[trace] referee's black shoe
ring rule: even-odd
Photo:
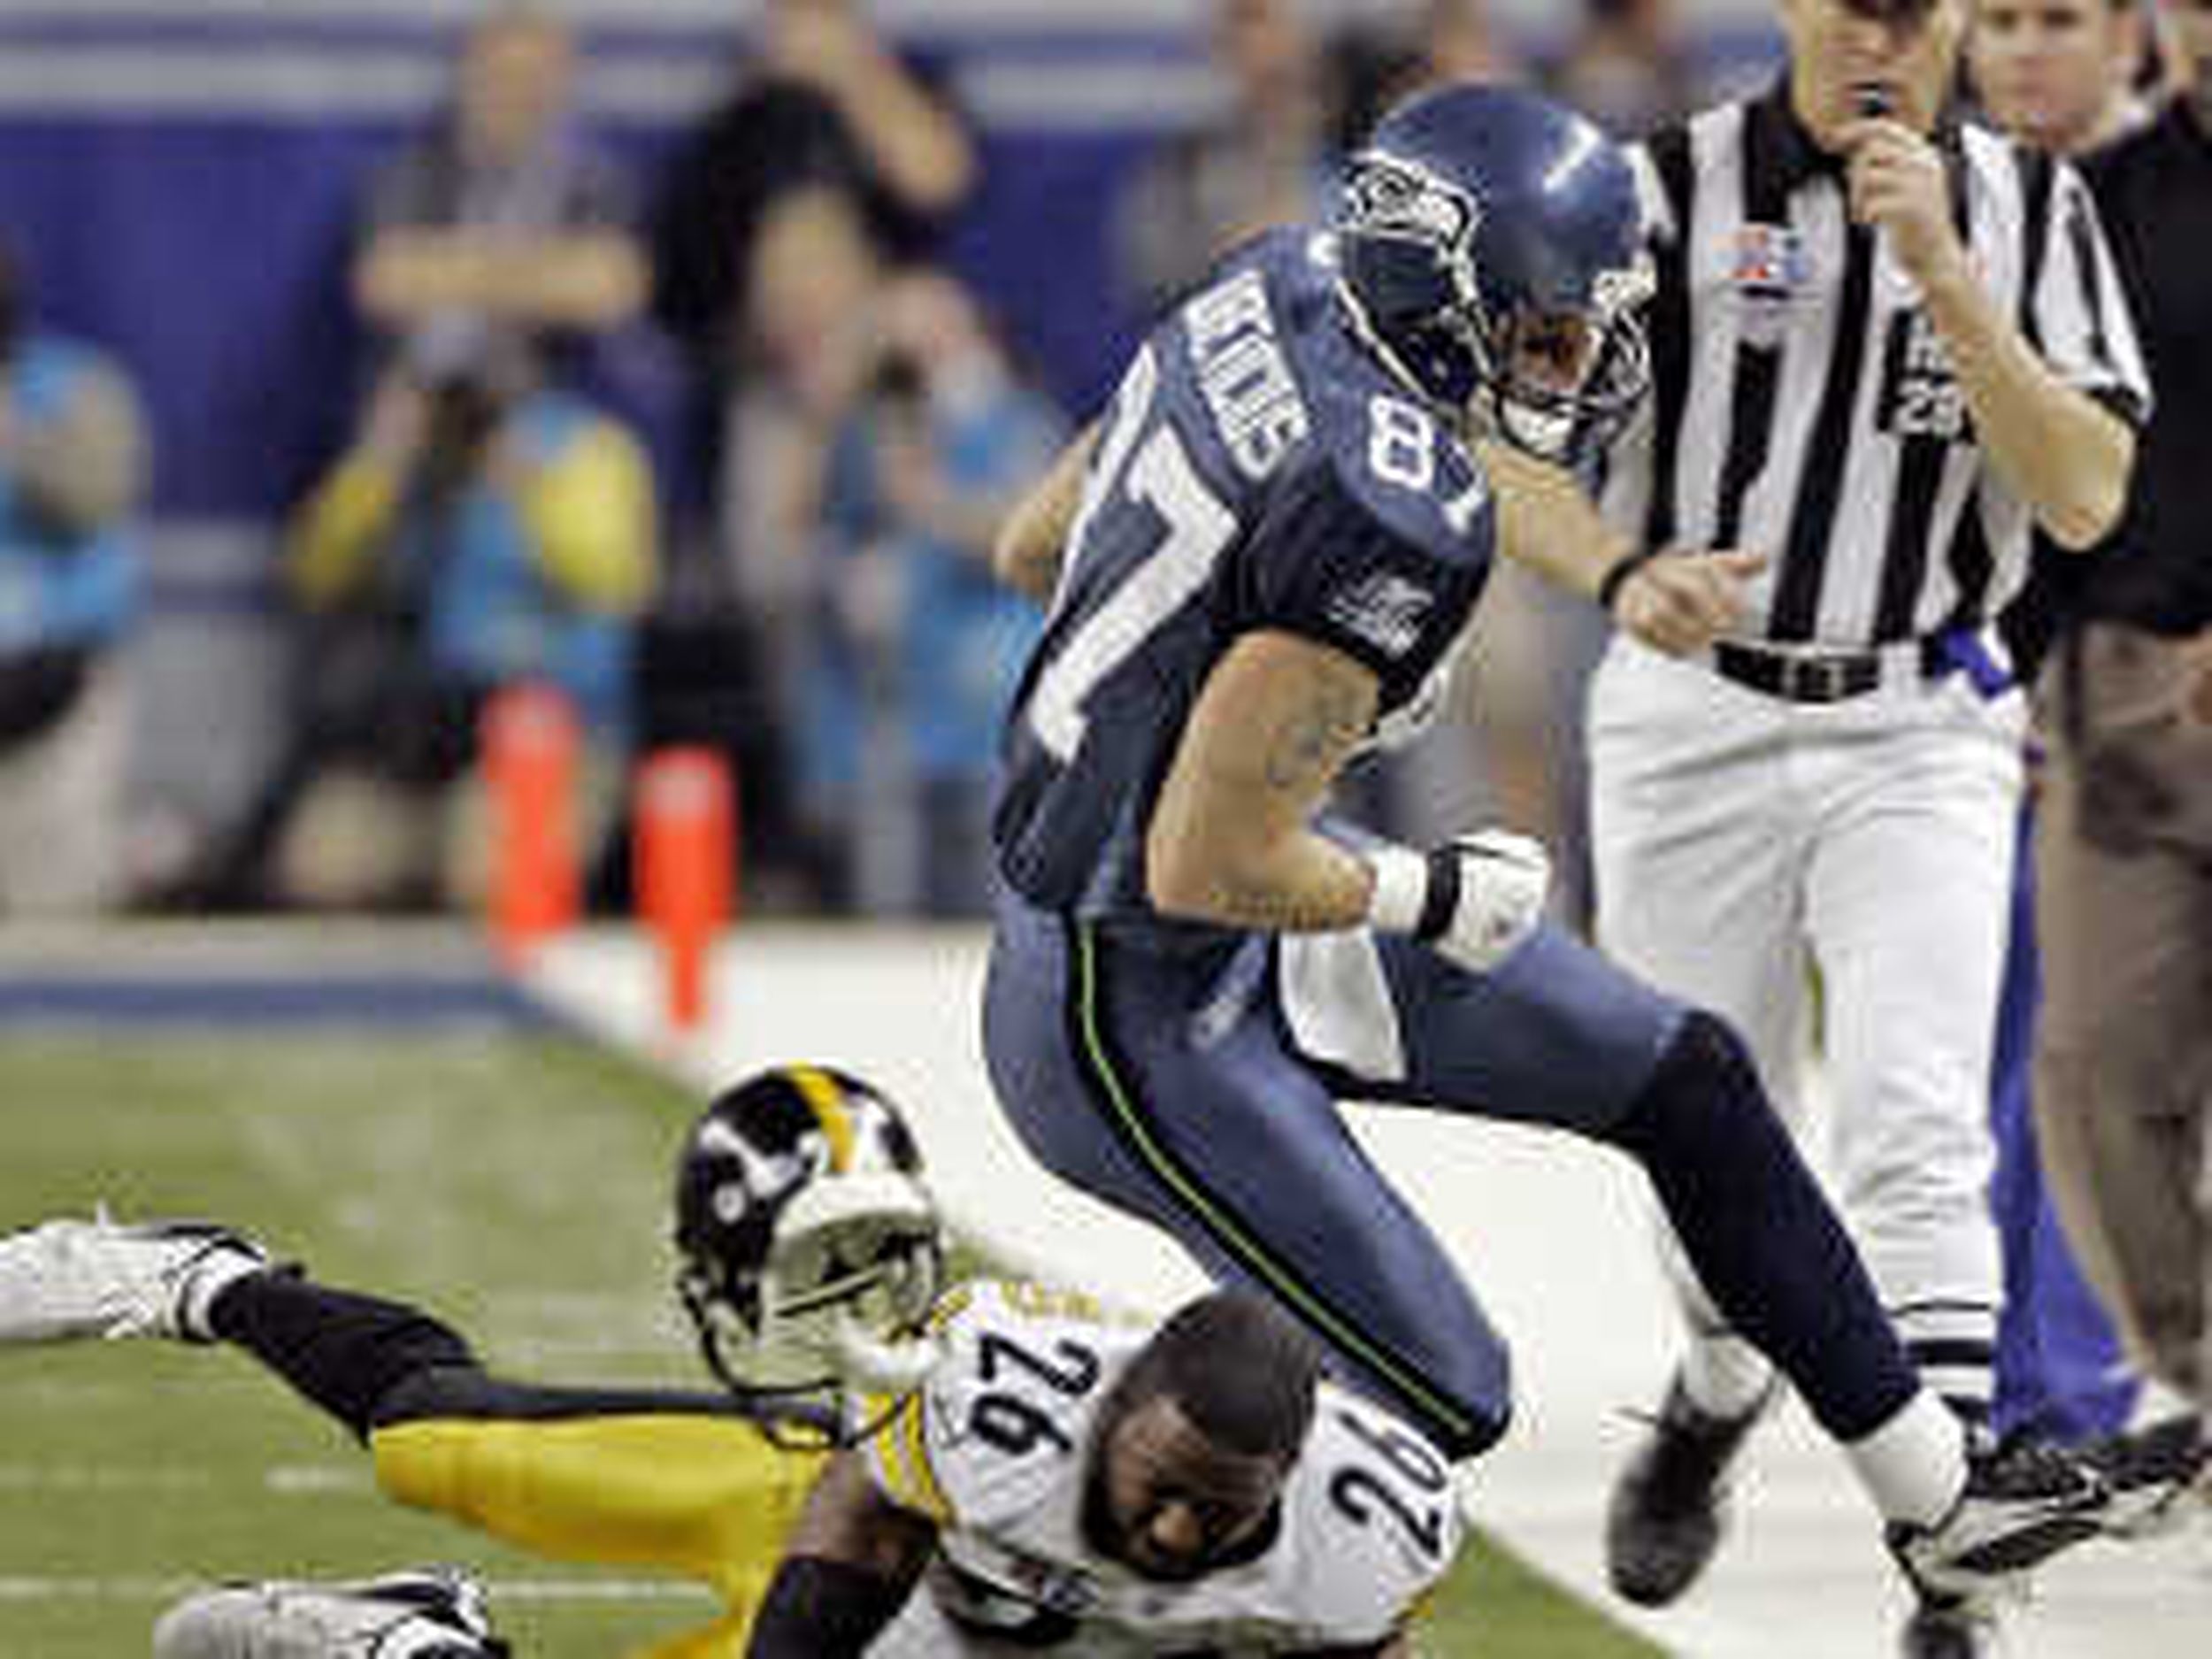
[[[1921,1598],[1901,1629],[1898,1651],[1901,1659],[1988,1659],[2001,1652],[1994,1617],[1989,1610],[1960,1600]]]
[[[2079,1448],[2082,1459],[2104,1479],[2111,1492],[2111,1502],[2101,1517],[2102,1530],[2109,1536],[2131,1540],[2151,1536],[2184,1525],[2197,1505],[2212,1500],[2212,1441],[2208,1441],[2202,1416],[2189,1412],[2161,1417],[2145,1425],[2097,1440]]]
[[[1609,1500],[1606,1533],[1607,1571],[1613,1588],[1625,1599],[1643,1606],[1662,1607],[1678,1598],[1704,1571],[1717,1548],[1726,1521],[1726,1471],[1776,1389],[1771,1384],[1757,1403],[1740,1416],[1723,1417],[1706,1411],[1691,1401],[1678,1372],[1645,1441],[1618,1477]]]

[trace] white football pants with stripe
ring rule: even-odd
[[[1962,676],[1893,675],[1863,695],[1824,706],[1785,702],[1617,637],[1592,683],[1589,716],[1599,944],[1657,987],[1734,1022],[1751,1048],[1771,1094],[1831,1184],[1884,1301],[1930,1385],[1972,1417],[1987,1409],[2001,1280],[1987,1193],[1993,1153],[1987,1125],[1988,1079],[2007,935],[2024,715],[2018,692],[1986,700]],[[1725,1331],[1674,1248],[1666,1249],[1694,1333],[1686,1376],[1708,1409],[1735,1412],[1755,1402],[1768,1379],[1763,1361]],[[1801,1058],[1817,1028],[1832,1129],[1825,1151],[1809,1137]]]

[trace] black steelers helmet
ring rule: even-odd
[[[942,1233],[916,1141],[902,1115],[882,1093],[856,1077],[827,1067],[797,1064],[758,1073],[717,1096],[687,1134],[678,1160],[675,1200],[679,1294],[697,1330],[706,1363],[732,1390],[747,1396],[904,1393],[920,1379],[935,1353],[924,1325],[942,1281]]]

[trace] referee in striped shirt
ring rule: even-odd
[[[1589,715],[1599,941],[1629,967],[1738,1024],[1785,1110],[1802,1111],[1797,1076],[1816,970],[1839,1194],[1884,1298],[1929,1379],[1971,1425],[1986,1418],[2001,1276],[1988,1206],[1987,1079],[2008,918],[2024,710],[1989,623],[2021,581],[2033,528],[2073,549],[2096,543],[2121,511],[2147,391],[2132,329],[2089,197],[2070,169],[1955,119],[1949,96],[1971,0],[1778,0],[1789,68],[1775,89],[1658,131],[1640,151],[1660,282],[1649,324],[1655,389],[1651,419],[1611,457],[1604,507],[1627,543],[1599,595],[1619,618],[1653,631],[1732,618],[1710,652],[1678,659],[1617,633],[1592,685]],[[1624,1595],[1657,1605],[1686,1590],[1717,1543],[1724,1469],[1773,1387],[1766,1362],[1727,1331],[1672,1251],[1691,1334],[1657,1422],[1616,1488],[1608,1535],[1610,1575]],[[1982,1609],[1922,1606],[1906,1627],[1907,1653],[1979,1652]]]

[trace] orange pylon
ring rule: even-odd
[[[576,824],[576,795],[582,740],[579,720],[566,697],[549,686],[528,684],[501,690],[488,702],[480,722],[480,765],[489,810],[490,859],[488,918],[495,947],[510,966],[519,966],[544,938],[572,925],[579,910],[580,884]]]
[[[737,790],[729,766],[721,753],[703,746],[676,746],[654,752],[639,768],[634,804],[634,879],[639,916],[657,943],[661,961],[664,1015],[670,1028],[685,1033],[698,1029],[709,1011],[710,952],[719,933],[733,919],[737,843]]]

